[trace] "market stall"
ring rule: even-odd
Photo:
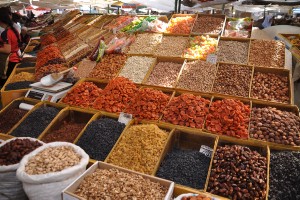
[[[30,199],[46,199],[49,195],[54,197],[62,194],[63,199],[83,199],[109,196],[116,199],[129,198],[134,196],[138,199],[191,199],[191,195],[203,199],[219,200],[228,199],[296,199],[300,196],[298,177],[300,171],[297,167],[300,159],[300,119],[298,107],[294,105],[294,98],[292,76],[286,52],[285,44],[281,41],[252,38],[252,19],[229,18],[224,15],[186,14],[175,14],[169,19],[165,16],[82,15],[73,10],[52,25],[44,28],[40,41],[41,49],[37,52],[34,68],[28,68],[22,63],[25,68],[16,68],[1,94],[6,92],[8,85],[17,82],[32,81],[39,82],[44,76],[76,67],[77,71],[61,76],[63,83],[76,83],[54,102],[43,101],[46,93],[28,85],[25,89],[30,96],[12,101],[0,112],[0,116],[9,117],[14,112],[19,112],[19,118],[7,123],[0,124],[0,139],[27,137],[39,139],[42,145],[23,158],[15,172],[16,176],[24,185],[24,191]],[[39,192],[39,184],[44,184],[48,196]],[[16,86],[11,92],[15,94],[24,89]],[[51,188],[55,188],[55,181],[61,185],[51,194]],[[52,169],[49,165],[56,163],[60,167]],[[25,102],[26,111],[18,107]],[[58,151],[62,151],[70,156],[64,157]],[[37,175],[41,179],[33,179]],[[140,184],[133,184],[138,180]]]

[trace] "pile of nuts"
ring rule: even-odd
[[[107,157],[107,162],[129,169],[143,173],[148,174],[152,174],[156,166],[159,161],[159,158],[166,144],[168,136],[167,132],[160,129],[157,125],[151,124],[139,125],[132,126],[127,129],[123,133],[120,141],[115,148],[110,154],[108,158]]]
[[[166,94],[161,91],[150,88],[144,88],[140,90],[139,90],[137,94],[130,104],[125,110],[128,113],[132,114],[135,118],[139,119],[158,120],[163,111],[167,105],[168,102],[170,98],[170,96]]]
[[[251,41],[249,57],[249,64],[252,65],[260,67],[284,68],[285,62],[285,45],[282,41],[268,40],[254,40],[252,41]]]
[[[74,74],[74,77],[79,78],[87,78],[92,70],[93,70],[96,65],[96,62],[94,61],[92,61],[88,59],[85,59],[83,60],[79,63],[76,65],[77,69]]]
[[[124,65],[127,57],[125,54],[106,54],[102,59],[91,72],[88,76],[92,78],[102,79],[107,80],[109,80],[115,77]]]
[[[203,128],[204,122],[204,120],[207,114],[208,114],[210,101],[200,97],[202,96],[196,96],[192,94],[184,93],[177,97],[172,98],[165,110],[163,112],[164,116],[163,117],[163,121],[172,123],[173,124],[177,125],[190,127],[195,128]]]
[[[278,109],[273,107],[267,107],[261,108],[253,107],[252,110],[250,124],[250,137],[253,138],[265,141],[279,143],[277,144],[292,145],[296,145],[300,146],[300,117],[292,112],[284,111]]]
[[[220,64],[218,68],[218,70],[215,81],[213,87],[213,92],[230,95],[246,97],[249,97],[250,83],[251,79],[251,75],[252,69],[246,66],[235,65],[229,64]]]
[[[35,110],[28,115],[12,132],[11,135],[18,137],[30,137],[37,138],[45,129],[57,115],[58,114],[60,110],[56,108],[46,106],[48,107],[41,107]]]
[[[142,83],[143,80],[147,73],[149,69],[154,63],[156,58],[151,57],[133,56],[128,58],[125,65],[121,71],[119,75],[125,77],[129,79],[135,83]]]
[[[6,111],[1,114],[0,127],[0,133],[6,133],[15,125],[19,122],[28,111],[26,110],[21,109],[13,107],[8,107]]]
[[[138,91],[138,89],[134,83],[128,79],[123,77],[119,77],[112,79],[108,84],[102,91],[102,95],[97,98],[94,102],[92,107],[99,110],[103,110],[108,112],[117,113],[121,112],[126,108],[124,107],[128,106],[135,96]]]
[[[208,192],[225,197],[236,200],[251,199],[257,199],[262,200],[266,199],[267,177],[267,159],[256,151],[251,150],[247,147],[236,145],[227,145],[223,146],[218,146],[213,159],[213,162],[207,190]]]
[[[210,164],[211,158],[198,151],[200,150],[188,150],[184,149],[174,148],[172,151],[168,153],[163,161],[160,166],[156,174],[156,176],[173,181],[177,184],[179,184],[198,189],[204,189],[205,184]]]
[[[101,90],[98,86],[91,82],[82,82],[77,85],[70,91],[67,94],[62,100],[62,102],[73,106],[86,107],[91,107],[93,104],[96,98],[97,98],[101,95],[102,89]]]
[[[71,146],[58,146],[56,147],[50,147],[43,150],[31,158],[30,158],[28,162],[25,166],[25,172],[30,175],[34,175],[45,174],[53,172],[58,172],[70,167],[77,165],[80,161],[82,157],[78,154],[76,152]]]
[[[262,99],[270,101],[275,101],[283,103],[289,103],[290,99],[289,94],[289,81],[287,76],[280,75],[271,73],[267,73],[255,72],[253,77],[251,95],[252,98]]]
[[[14,139],[0,147],[0,165],[11,165],[19,163],[23,157],[42,145],[43,144],[38,141],[34,141],[29,139]]]
[[[85,126],[87,124],[83,123],[77,123],[73,121],[63,121],[59,128],[48,133],[44,136],[43,135],[42,141],[47,143],[52,142],[58,141],[67,142],[73,143],[76,138]]]
[[[209,34],[218,34],[222,31],[224,23],[224,18],[222,18],[211,16],[198,16],[197,20],[195,22],[192,32],[196,33]]]
[[[231,136],[239,138],[248,139],[248,131],[250,112],[250,106],[245,104],[238,100],[230,99],[225,99],[223,100],[219,100],[212,102],[210,106],[209,113],[206,119],[206,128],[207,130],[217,134]]]
[[[176,82],[176,80],[180,72],[182,66],[183,65],[179,63],[167,62],[159,62],[153,69],[146,83],[146,84],[151,85],[167,87],[174,87]]]
[[[244,64],[247,64],[248,60],[248,54],[249,46],[249,42],[234,41],[220,40],[219,42],[217,55],[218,57],[218,61],[221,62]]]
[[[270,158],[270,170],[269,195],[268,199],[272,200],[295,199],[299,199],[300,195],[299,179],[300,175],[299,161],[300,159],[300,152],[292,151],[271,151]]]
[[[162,43],[159,45],[158,46],[155,52],[156,57],[157,56],[172,57],[181,57],[185,49],[188,47],[189,43],[189,39],[188,37],[176,36],[164,36],[162,40]]]
[[[217,66],[210,63],[203,61],[199,60],[197,61],[189,62],[185,64],[184,68],[181,75],[180,75],[178,83],[176,87],[193,91],[206,92],[211,92],[211,91],[216,74],[217,68]]]
[[[88,125],[82,136],[79,139],[76,144],[77,145],[81,147],[92,159],[104,161],[111,150],[117,141],[118,139],[125,127],[125,124],[121,123],[116,120],[104,117],[94,121]]]
[[[146,33],[142,34],[138,34],[137,38],[136,39],[130,47],[129,54],[153,54],[158,44],[160,44],[162,40],[162,34],[152,33]]]
[[[16,74],[10,79],[10,83],[25,81],[35,81],[35,77],[33,73],[23,72],[19,72],[21,73]]]
[[[141,175],[123,172],[116,169],[101,169],[97,168],[92,174],[86,176],[77,189],[76,188],[75,194],[85,199],[117,199],[121,200],[134,199],[150,199],[161,200],[165,199],[168,190],[169,189],[159,183],[150,181],[150,179],[143,178]]]

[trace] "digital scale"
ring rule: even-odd
[[[31,98],[43,101],[48,101],[56,103],[57,102],[63,97],[64,97],[67,92],[69,91],[73,84],[64,82],[60,82],[54,85],[50,86],[43,86],[40,81],[35,83],[31,84],[30,83],[31,89],[27,92],[25,97]]]

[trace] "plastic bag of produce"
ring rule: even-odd
[[[14,138],[4,141],[0,144],[0,160],[1,158],[0,167],[0,200],[19,200],[28,199],[24,191],[22,186],[22,182],[17,179],[16,175],[16,171],[19,166],[20,161],[25,154],[30,152],[39,146],[45,144],[37,139],[26,137],[21,137],[17,138]],[[35,142],[30,144],[30,141]],[[23,150],[26,148],[28,150]],[[18,155],[15,153],[18,152]],[[19,142],[24,141],[26,142]]]
[[[29,198],[32,200],[54,200],[61,199],[61,195],[62,191],[80,175],[84,172],[89,161],[89,156],[79,147],[73,144],[65,142],[52,142],[54,143],[49,143],[37,149],[23,158],[17,171],[17,178],[22,181],[24,190]]]

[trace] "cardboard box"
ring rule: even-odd
[[[63,191],[62,195],[62,199],[65,200],[84,200],[84,198],[78,196],[74,194],[74,193],[86,176],[92,174],[97,168],[104,169],[117,169],[123,172],[140,175],[145,178],[150,179],[151,181],[160,183],[160,184],[169,188],[164,200],[171,200],[174,189],[174,182],[162,179],[147,175],[139,173],[129,170],[99,161],[99,162],[94,163],[90,168],[77,179],[72,183]]]

